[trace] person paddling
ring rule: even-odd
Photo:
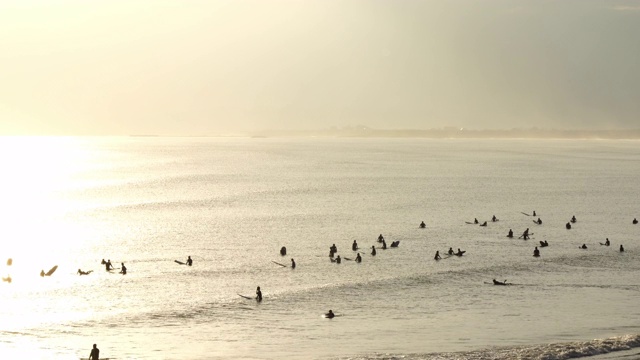
[[[495,279],[493,279],[493,284],[496,285],[507,285],[507,281],[506,280],[502,282],[498,281]]]

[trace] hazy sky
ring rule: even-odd
[[[640,0],[433,0],[201,0],[1,0],[0,5],[0,134],[125,135],[129,134],[208,135],[259,129],[316,129],[360,124],[381,129],[455,126],[473,128],[640,128]]]

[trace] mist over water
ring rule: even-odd
[[[634,217],[639,217],[637,180],[640,173],[640,146],[634,141],[357,139],[135,138],[16,138],[2,143],[2,152],[16,155],[3,159],[2,217],[1,274],[11,274],[13,283],[0,283],[0,353],[47,359],[87,357],[92,343],[98,343],[103,357],[140,359],[283,358],[379,358],[386,354],[416,358],[516,358],[515,353],[537,358],[548,352],[582,356],[637,347],[640,256]],[[104,258],[128,267],[128,275],[106,272],[99,261]],[[436,249],[444,256],[448,248],[467,250],[465,256],[433,260]],[[534,234],[529,241],[505,238],[509,228],[518,237],[526,227]],[[343,260],[339,266],[328,259],[330,245],[335,244]],[[388,243],[400,241],[399,248],[382,250],[376,239],[382,233]],[[364,261],[356,265],[350,245],[357,240]],[[237,295],[254,296],[259,285],[265,298],[260,304]],[[540,258],[530,256],[541,240],[549,241]],[[54,276],[40,278],[37,273],[59,264]],[[185,261],[189,254],[195,260],[192,267],[177,265],[174,260]],[[494,278],[511,282],[513,286],[488,285]],[[272,263],[289,264],[292,257],[298,263],[295,270]],[[573,214],[578,219],[570,231],[564,228]],[[330,309],[340,316],[330,320],[321,316]],[[95,271],[87,276],[75,275],[78,268]],[[11,268],[3,263],[8,256],[14,259]],[[282,245],[287,247],[287,257],[278,254]],[[378,248],[376,257],[369,255],[371,246]],[[615,339],[582,345],[593,339]],[[470,224],[476,218],[487,227]],[[611,247],[600,245],[608,237]],[[540,216],[542,225],[532,223]]]

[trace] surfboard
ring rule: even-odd
[[[524,212],[520,212],[523,214],[527,216],[532,216],[529,214]]]
[[[273,261],[272,262],[283,267],[288,267],[286,265]]]
[[[466,224],[474,224],[476,223],[472,222],[465,221]]]
[[[58,266],[56,265],[52,267],[49,271],[45,273],[45,276],[50,276],[57,270]]]
[[[254,298],[252,297],[239,294],[236,294],[239,296],[243,298],[253,300]]]
[[[181,265],[185,265],[186,263],[176,260],[173,261]]]

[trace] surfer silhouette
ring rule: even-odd
[[[256,300],[259,302],[263,301],[262,300],[262,293],[260,288],[258,285],[256,292]]]
[[[124,275],[126,275],[127,271],[127,269],[124,264],[125,263],[121,263],[121,269],[120,273]]]
[[[330,319],[335,317],[335,314],[331,311],[333,310],[329,310],[329,312],[325,314],[326,319],[327,318],[331,318]]]
[[[292,269],[295,269],[296,268],[296,264],[293,258],[291,260],[291,265]]]
[[[192,266],[193,261],[192,260],[190,256],[189,255],[187,260],[186,263],[188,266]]]
[[[439,251],[436,251],[436,253],[434,259],[436,260],[440,260],[441,258],[440,253],[439,255]]]
[[[375,246],[372,246],[372,248],[371,255],[374,256],[376,255],[376,251]]]
[[[97,348],[97,344],[93,344],[93,347],[91,351],[88,359],[91,360],[99,360],[99,349]]]

